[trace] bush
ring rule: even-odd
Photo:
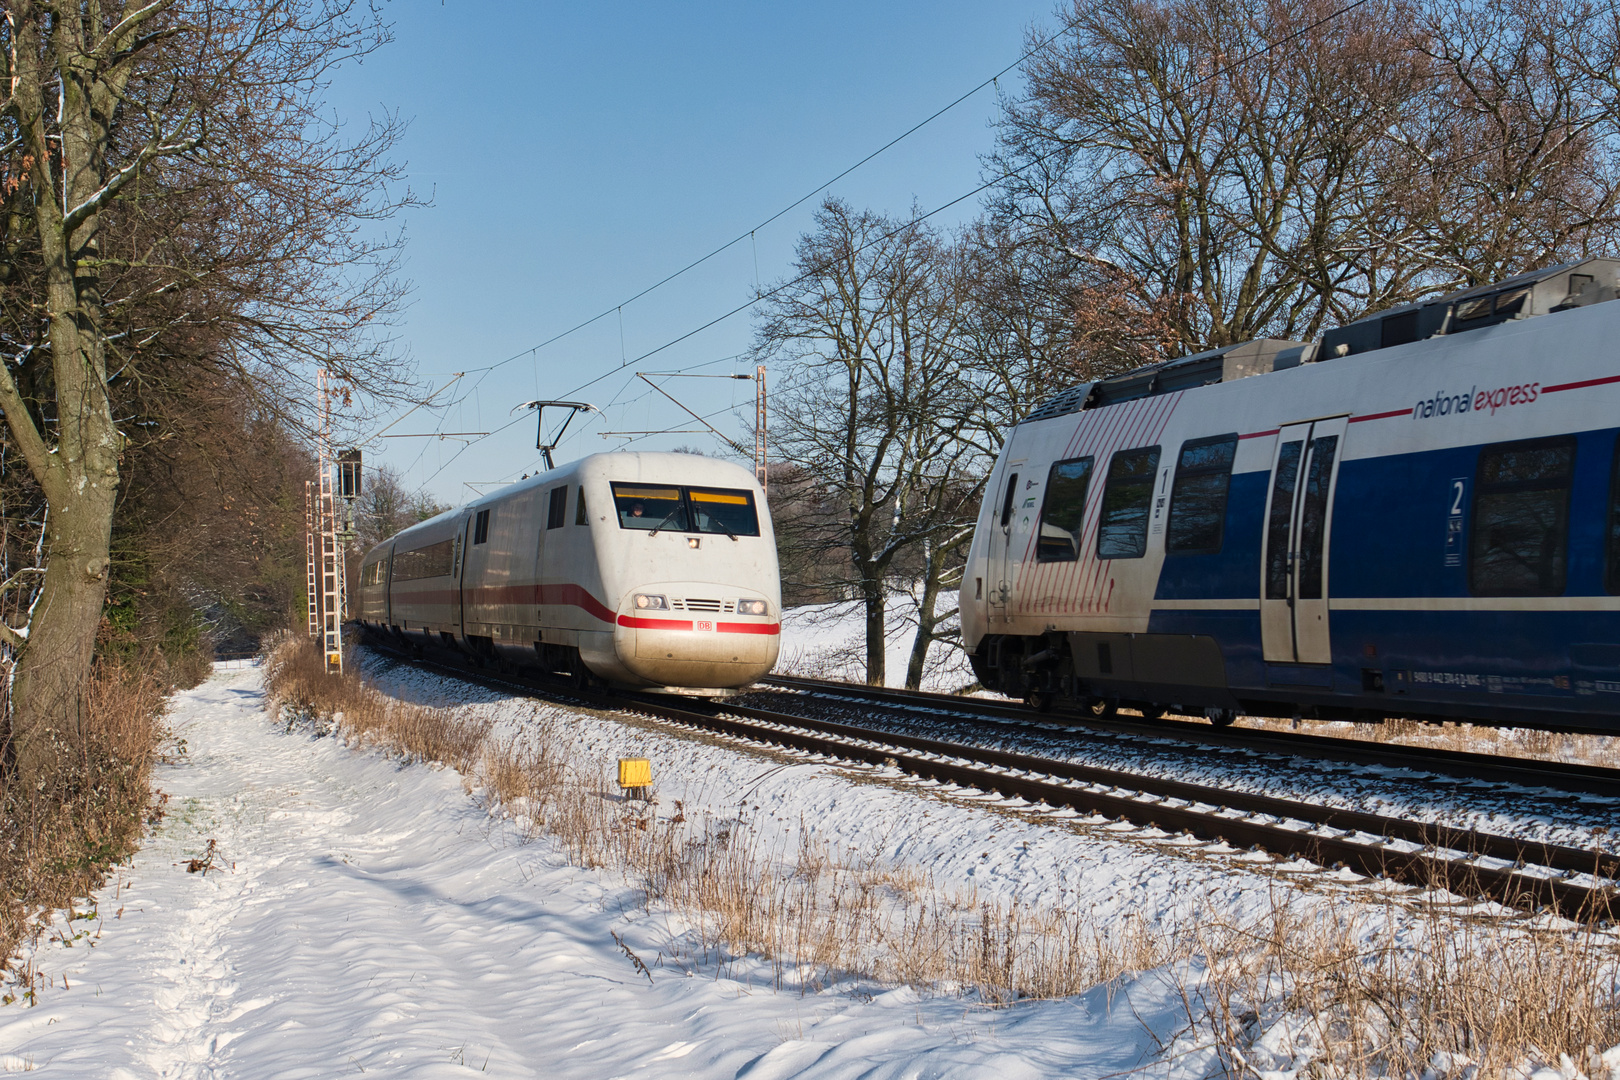
[[[0,909],[0,958],[7,968],[43,913],[72,906],[76,898],[87,896],[102,883],[109,868],[134,853],[147,825],[157,819],[150,780],[161,730],[160,719],[171,684],[167,667],[135,666],[104,657],[94,669],[84,705],[82,734],[76,760],[35,791],[25,791],[0,779]],[[29,999],[34,992],[31,969],[14,972]]]

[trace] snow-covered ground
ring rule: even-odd
[[[678,928],[642,911],[624,883],[569,866],[547,840],[525,843],[509,823],[482,810],[451,771],[417,766],[275,725],[263,714],[258,672],[232,670],[177,698],[170,719],[187,752],[158,771],[170,812],[139,856],[30,957],[42,977],[36,1005],[0,1007],[0,1069],[70,1077],[327,1077],[340,1075],[567,1077],[992,1077],[1109,1076],[1151,1063],[1157,1046],[1186,1021],[1184,1007],[1165,978],[1152,976],[1069,999],[987,1010],[957,998],[839,985],[819,993],[769,992],[765,975],[740,962],[708,969],[657,964]],[[878,822],[885,799],[927,813],[921,802],[870,784],[870,793],[813,765],[762,779],[749,802],[778,807],[796,791],[849,831],[863,820],[904,848],[905,815]],[[958,873],[988,884],[1013,868],[999,864],[1017,844],[996,844],[994,860],[978,858],[994,815],[934,806],[922,843],[963,848]],[[741,781],[733,751],[647,735],[636,740],[669,770],[685,770],[713,791]],[[1168,903],[1178,885],[1153,859],[1104,848],[1088,860],[1093,869],[1122,860],[1139,864],[1134,890]],[[1086,863],[1055,869],[1093,844],[1029,830],[1034,858],[1077,887]],[[590,737],[625,747],[595,718]],[[650,977],[637,972],[628,951],[652,964]],[[715,760],[731,755],[729,775],[715,776]],[[1127,905],[1134,886],[1113,875]]]
[[[574,867],[557,839],[531,836],[451,770],[416,765],[267,717],[258,670],[221,667],[207,684],[176,697],[169,719],[178,752],[157,773],[169,813],[130,866],[31,950],[36,996],[0,1007],[0,1071],[117,1078],[400,1076],[859,1078],[1221,1076],[1197,989],[1203,970],[1179,961],[1068,997],[990,1008],[969,994],[917,992],[834,971],[783,981],[781,959],[731,955],[694,941],[694,929],[611,871]],[[665,724],[550,706],[373,657],[363,660],[367,677],[388,694],[490,721],[497,742],[563,726],[576,759],[610,769],[616,757],[647,756],[654,766],[659,821],[683,815],[691,831],[742,826],[757,853],[790,856],[806,838],[845,859],[918,869],[942,895],[1076,913],[1103,932],[1126,925],[1160,936],[1208,924],[1260,922],[1280,905],[1327,910],[1348,894],[1378,891],[1332,874],[901,777],[679,732]],[[1305,1019],[1263,1005],[1246,1038],[1244,1076],[1295,1077],[1315,1058]],[[795,613],[784,653],[799,670],[826,663],[854,640],[850,620],[826,611]],[[1586,1067],[1592,1079],[1620,1080],[1620,1049]],[[890,681],[902,679],[909,633],[891,638]],[[957,687],[972,676],[946,667],[930,677],[934,688]],[[1540,1070],[1534,1080],[1573,1080],[1579,1071]]]
[[[864,616],[857,602],[792,607],[783,612],[782,652],[776,669],[777,673],[862,682],[866,681]],[[886,620],[885,685],[903,687],[916,635],[915,613],[918,606],[914,598],[900,591],[891,596]],[[952,642],[936,642],[931,646],[925,665],[921,689],[954,693],[976,682],[965,653]],[[958,595],[949,591],[938,598],[935,611],[955,611]],[[957,616],[951,614],[939,627],[940,633],[957,626]]]

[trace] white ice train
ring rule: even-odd
[[[751,473],[735,465],[686,453],[600,453],[540,474],[400,532],[365,554],[360,574],[358,616],[365,629],[416,649],[451,649],[473,660],[566,673],[582,684],[595,681],[652,692],[714,695],[747,685],[769,672],[778,657],[780,637],[780,580],[774,535],[763,491]]]
[[[1592,258],[1389,311],[1325,333],[1320,342],[1253,341],[1074,388],[1035,410],[1009,433],[978,521],[962,594],[963,636],[983,685],[1042,704],[1064,695],[1104,712],[1121,703],[1152,713],[1175,705],[1227,721],[1236,713],[1357,719],[1399,715],[1620,732],[1620,302],[1620,262]]]

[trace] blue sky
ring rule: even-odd
[[[519,357],[535,345],[627,299],[685,264],[757,225],[1019,57],[1028,28],[1054,26],[1051,0],[917,3],[693,4],[425,3],[409,0],[389,6],[397,40],[366,61],[339,72],[330,99],[341,116],[396,109],[412,125],[396,156],[407,163],[411,185],[433,203],[404,217],[413,297],[396,330],[426,385],[518,357],[493,371],[469,374],[440,398],[456,405],[407,417],[392,432],[493,432],[512,421],[511,407],[530,399],[576,397],[603,408],[601,415],[572,427],[558,461],[627,444],[598,432],[693,428],[676,407],[634,379],[633,371],[741,372],[753,325],[746,311],[603,379],[591,382],[746,302],[754,285],[782,278],[819,195],[691,273],[557,343]],[[994,92],[987,88],[829,189],[856,206],[902,215],[915,203],[928,211],[980,183],[980,158],[993,144]],[[515,479],[538,466],[533,419],[479,440],[398,438],[367,447],[368,459],[404,469],[406,482],[450,503],[464,502],[478,486]],[[738,404],[710,421],[739,438],[752,413],[751,382],[681,378],[664,385],[701,414]],[[720,448],[708,434],[642,438],[636,449]],[[978,210],[974,199],[935,219],[950,227]],[[1000,85],[1016,93],[1016,73]]]

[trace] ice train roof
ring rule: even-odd
[[[686,453],[640,451],[609,451],[589,455],[544,472],[537,473],[407,527],[373,548],[372,553],[410,534],[426,534],[458,521],[464,513],[501,502],[522,491],[551,485],[565,478],[600,469],[634,465],[623,471],[634,474],[645,472],[650,467],[665,474],[658,478],[671,482],[679,482],[675,477],[696,474],[700,481],[709,482],[716,471],[737,474],[732,478],[752,484],[754,478],[748,469],[729,461]],[[642,478],[635,475],[617,477],[627,480]]]

